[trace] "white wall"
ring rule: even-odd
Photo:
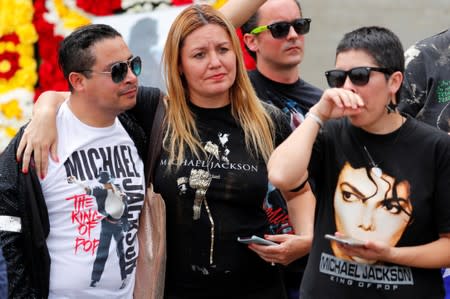
[[[312,18],[311,31],[306,37],[306,44],[305,57],[300,67],[301,71],[301,77],[307,81],[321,88],[327,88],[324,71],[334,68],[335,49],[339,41],[345,33],[362,26],[371,25],[380,25],[390,29],[399,36],[405,49],[416,41],[428,36],[442,31],[450,27],[450,0],[319,0],[300,0],[303,11],[303,16]]]

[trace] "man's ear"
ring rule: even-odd
[[[74,90],[79,91],[84,89],[85,87],[85,83],[87,78],[82,74],[77,72],[71,72],[68,78],[70,83]]]
[[[243,40],[248,49],[252,50],[250,51],[256,52],[258,48],[257,43],[256,35],[248,33],[244,33],[246,34],[243,34]]]

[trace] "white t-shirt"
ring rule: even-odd
[[[143,162],[138,155],[135,145],[117,118],[113,126],[102,128],[91,127],[81,122],[71,111],[65,101],[59,110],[57,117],[59,164],[49,159],[49,169],[48,174],[41,183],[48,210],[50,223],[50,233],[47,239],[47,243],[51,259],[50,284],[50,298],[132,298],[135,278],[135,270],[138,253],[137,233],[139,216],[143,205],[145,185],[144,180]],[[99,252],[99,261],[93,266]],[[105,249],[101,251],[102,243]]]

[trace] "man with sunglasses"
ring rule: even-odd
[[[145,147],[145,132],[123,112],[135,105],[138,86],[137,76],[141,73],[141,61],[139,57],[134,57],[120,34],[110,26],[97,24],[77,29],[61,42],[59,50],[59,64],[72,92],[57,111],[58,151],[59,161],[50,160],[47,175],[38,172],[33,168],[23,170],[21,163],[16,163],[15,155],[24,127],[0,156],[0,239],[8,265],[10,298],[104,298],[133,298],[136,263],[138,253],[137,232],[139,216],[144,200],[145,181],[142,157]],[[106,189],[106,184],[120,190],[119,201],[109,194],[113,188]],[[91,193],[84,186],[90,186]],[[72,178],[76,178],[77,185]]]
[[[250,55],[256,59],[256,69],[249,72],[250,79],[260,99],[276,106],[286,113],[290,119],[292,129],[298,126],[303,120],[310,107],[314,105],[321,97],[322,91],[300,78],[299,66],[304,56],[304,48],[305,36],[309,31],[311,19],[302,17],[302,10],[299,2],[295,0],[268,0],[241,28],[246,48]],[[307,257],[299,259],[302,251],[297,251],[294,241],[296,237],[289,219],[286,204],[279,191],[270,187],[266,199],[265,207],[271,223],[270,227],[273,240],[279,242],[290,244],[288,256],[289,265],[281,268],[284,273],[286,287],[290,298],[298,298],[298,292],[303,270],[306,264]],[[312,197],[312,194],[304,194]]]

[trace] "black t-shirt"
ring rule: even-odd
[[[267,217],[263,209],[263,202],[268,186],[266,165],[262,158],[256,158],[248,153],[245,146],[243,130],[231,115],[231,106],[214,109],[204,109],[189,103],[191,111],[194,113],[202,144],[207,148],[207,156],[199,161],[189,150],[185,154],[185,162],[177,169],[173,168],[167,169],[167,161],[168,153],[163,150],[161,154],[161,160],[156,169],[154,185],[155,191],[161,194],[166,203],[167,223],[167,251],[166,296],[180,296],[184,298],[237,298],[237,293],[243,298],[249,298],[257,292],[259,298],[283,298],[284,291],[279,270],[263,260],[255,253],[237,241],[237,236],[263,235],[268,229]],[[142,122],[147,118],[153,119],[156,107],[157,97],[154,89],[143,89],[138,96],[137,106],[133,111],[137,120]],[[272,106],[265,105],[271,115],[276,128],[276,137],[275,144],[281,143],[290,133],[289,123],[282,112]],[[199,213],[195,217],[194,206]]]
[[[156,168],[155,187],[165,200],[167,209],[167,235],[168,249],[166,291],[169,295],[200,296],[207,298],[215,298],[219,296],[227,296],[231,298],[238,293],[251,295],[254,289],[277,288],[281,297],[283,293],[278,268],[271,266],[243,244],[236,241],[238,236],[262,235],[267,231],[268,221],[262,205],[268,184],[266,166],[263,159],[254,157],[246,150],[243,131],[231,114],[231,105],[215,109],[205,109],[190,104],[191,111],[195,114],[196,122],[202,143],[207,151],[207,156],[199,160],[187,149],[184,163],[177,169],[166,170],[168,153],[163,151],[160,165]],[[289,126],[280,111],[279,116],[273,119],[277,127],[278,143],[289,134]],[[197,205],[199,213],[196,218],[193,207]],[[268,294],[266,298],[275,298]]]
[[[450,54],[449,48],[450,42],[450,30],[445,31],[418,42],[409,48],[405,53],[406,62],[405,65],[405,75],[401,92],[401,101],[399,105],[399,110],[409,114],[414,117],[446,132],[450,132],[450,64],[449,66]]]
[[[438,239],[438,234],[450,232],[450,203],[448,199],[450,170],[450,138],[444,133],[409,117],[400,129],[385,135],[374,135],[351,125],[348,119],[333,120],[326,123],[315,143],[309,167],[310,177],[315,183],[314,192],[317,198],[315,233],[313,243],[301,288],[301,299],[316,298],[442,298],[444,294],[440,269],[422,269],[372,261],[367,261],[344,256],[323,235],[337,231],[359,239],[382,241],[398,247],[425,244]]]

